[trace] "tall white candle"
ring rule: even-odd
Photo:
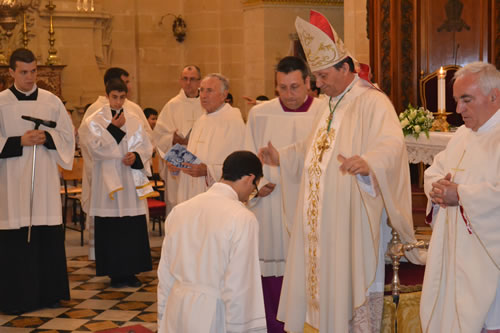
[[[438,112],[445,112],[446,106],[446,96],[445,83],[446,71],[443,70],[442,66],[439,71],[438,78]]]

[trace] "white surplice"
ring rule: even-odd
[[[219,180],[222,175],[222,164],[226,157],[233,152],[243,148],[245,126],[239,109],[231,107],[228,103],[224,103],[219,109],[209,114],[205,113],[196,121],[193,127],[187,149],[199,158],[201,162],[207,165],[207,171],[208,175],[204,177],[192,177],[180,171],[178,193],[178,203],[182,202],[191,198],[198,194],[206,191],[212,183]]]
[[[165,223],[165,238],[163,242],[161,258],[158,268],[158,333],[167,333],[266,332],[266,324],[258,255],[258,223],[255,217],[238,199],[237,193],[227,184],[215,183],[208,191],[174,207]]]
[[[45,225],[57,225],[62,223],[60,188],[60,178],[57,165],[65,169],[71,170],[73,162],[75,143],[72,123],[63,104],[57,96],[43,89],[38,89],[38,96],[36,101],[19,101],[9,88],[0,93],[0,151],[2,151],[8,138],[15,136],[22,136],[26,131],[34,129],[34,123],[20,118],[24,115],[57,122],[56,128],[49,128],[42,125],[39,129],[46,131],[52,136],[56,149],[48,149],[43,145],[37,145],[36,158],[32,224],[36,226]],[[18,229],[29,225],[30,217],[30,201],[33,154],[33,146],[23,147],[22,156],[0,159],[0,180],[2,187],[0,194],[0,229]]]
[[[87,213],[86,218],[86,224],[89,231],[89,260],[95,260],[94,243],[94,218],[89,214],[89,210],[91,199],[91,192],[92,172],[93,166],[91,157],[88,152],[88,148],[84,144],[80,143],[82,156],[84,160],[84,165],[82,179],[82,190],[81,199],[82,209]],[[145,130],[150,138],[152,138],[152,131],[141,107],[127,98],[124,103],[123,107],[126,108],[138,117],[141,121]],[[95,102],[88,107],[81,122],[80,129],[84,123],[85,124],[86,119],[101,109],[105,105],[109,104],[108,96],[98,96]]]
[[[372,314],[363,307],[368,300],[367,295],[372,292],[380,293],[383,286],[383,260],[381,232],[386,222],[383,216],[385,211],[404,242],[415,242],[411,212],[411,191],[406,149],[403,136],[396,113],[389,98],[356,76],[355,80],[343,93],[332,100],[330,108],[335,109],[331,130],[327,133],[329,109],[327,105],[316,126],[313,134],[308,140],[280,150],[281,174],[284,182],[302,177],[301,189],[289,249],[278,314],[278,319],[284,321],[286,330],[301,332],[305,322],[322,332],[374,331],[380,325],[382,309],[374,311],[380,318],[370,318]],[[378,182],[377,192],[373,193],[364,184],[363,178],[340,173],[338,154],[348,157],[359,155],[369,164],[371,174],[369,183]],[[408,253],[411,261],[422,262],[417,253]],[[328,146],[320,161],[321,151],[325,137]],[[344,96],[336,108],[337,102]]]
[[[81,150],[84,161],[84,166],[82,178],[82,208],[88,215],[90,203],[92,176],[92,159],[88,152],[88,148],[83,144],[81,142]],[[128,110],[128,112],[133,114],[142,122],[144,130],[150,139],[152,138],[152,131],[141,107],[127,98],[122,106]],[[102,106],[109,105],[109,99],[105,96],[99,96],[95,102],[86,110],[80,125],[80,128],[86,124],[86,120],[91,116],[102,109]]]
[[[262,276],[283,276],[285,268],[285,262],[297,199],[300,182],[281,184],[279,167],[263,166],[264,178],[260,181],[259,188],[269,182],[277,184],[272,193],[266,197],[257,199],[257,203],[251,207],[259,222],[259,254]],[[325,101],[314,99],[307,112],[285,112],[278,97],[268,102],[262,103],[252,108],[249,113],[246,129],[245,142],[245,148],[257,154],[259,148],[267,145],[270,140],[276,148],[281,148],[299,141],[304,140],[310,135],[315,117],[323,111]]]
[[[179,93],[164,106],[159,115],[157,123],[153,132],[154,143],[163,159],[172,146],[174,132],[183,137],[189,136],[194,124],[194,123],[203,113],[199,97],[193,98],[188,98],[182,88]],[[166,200],[169,210],[177,204],[177,192],[179,179],[179,175],[174,175],[164,166],[160,175],[166,182]]]
[[[425,192],[428,197],[432,187],[432,183],[444,178],[447,173],[451,173],[453,182],[458,183],[458,193],[463,211],[463,216],[458,206],[443,208],[435,206],[433,210],[433,229],[424,279],[420,311],[423,332],[480,332],[484,324],[490,329],[500,329],[498,304],[500,299],[497,295],[500,281],[500,152],[498,145],[500,138],[500,110],[475,132],[463,126],[459,128],[448,144],[445,150],[436,155],[432,164],[425,172]],[[493,303],[497,303],[496,313],[488,311]],[[429,199],[429,211],[432,206]]]
[[[93,162],[91,194],[91,201],[89,209],[90,216],[111,217],[117,217],[142,215],[146,213],[146,207],[136,191],[138,184],[134,183],[134,173],[139,172],[145,176],[150,174],[150,161],[153,148],[148,136],[140,119],[138,118],[124,106],[123,110],[126,121],[125,125],[120,129],[127,133],[118,144],[106,127],[111,123],[112,115],[109,105],[104,105],[100,110],[85,120],[85,124],[81,126],[79,132],[81,140],[88,150],[89,155]],[[139,170],[134,170],[129,166],[124,165],[122,161],[127,152],[137,152],[145,168]]]

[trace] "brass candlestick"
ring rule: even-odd
[[[57,51],[54,46],[55,42],[55,38],[54,36],[55,34],[53,24],[53,12],[56,7],[57,6],[53,4],[52,0],[49,0],[49,2],[46,6],[46,7],[49,12],[49,39],[48,39],[50,46],[48,50],[49,55],[46,62],[47,65],[56,65],[60,63],[59,59],[57,55]]]
[[[438,110],[440,111],[434,113],[434,120],[433,124],[431,128],[431,131],[444,132],[449,132],[449,128],[450,126],[448,122],[447,121],[447,116],[453,113],[449,112],[445,112],[444,110]]]
[[[23,44],[24,48],[28,48],[29,39],[28,36],[29,30],[28,32],[27,25],[26,12],[24,12],[23,15]]]

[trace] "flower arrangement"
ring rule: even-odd
[[[430,111],[426,110],[422,107],[418,108],[418,109],[409,104],[407,109],[399,115],[400,124],[404,134],[404,136],[413,135],[417,140],[420,134],[420,133],[424,132],[429,139],[429,131],[431,128],[434,120],[434,116]]]

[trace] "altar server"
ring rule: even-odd
[[[37,70],[36,59],[33,53],[26,49],[17,49],[10,55],[9,72],[14,79],[14,85],[0,93],[0,181],[2,187],[0,197],[0,312],[17,314],[49,306],[56,306],[59,300],[70,299],[67,272],[61,211],[60,184],[58,165],[65,169],[72,169],[75,143],[72,123],[60,99],[53,94],[37,87]],[[21,116],[28,116],[56,123],[54,128],[41,125],[38,130],[34,130],[34,123],[21,118]],[[34,177],[32,179],[33,153],[36,145],[36,160]],[[31,211],[30,198],[32,187],[33,180],[33,210]],[[32,223],[30,240],[28,243],[28,230]]]

